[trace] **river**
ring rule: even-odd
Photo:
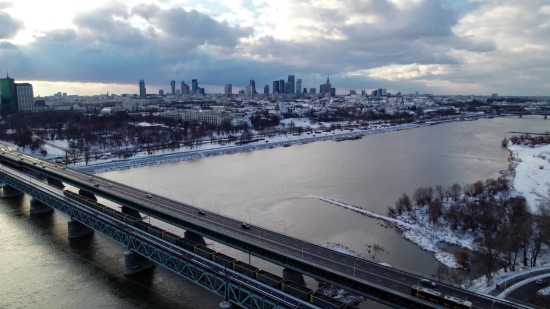
[[[521,118],[500,118],[444,124],[416,129],[366,136],[361,140],[337,142],[331,141],[152,166],[102,174],[107,178],[202,207],[206,210],[227,215],[319,244],[330,242],[341,244],[363,256],[429,276],[435,272],[436,262],[432,255],[403,239],[399,232],[375,220],[321,201],[318,197],[327,197],[384,214],[402,193],[412,194],[416,187],[470,183],[500,176],[499,171],[507,168],[508,151],[500,146],[500,141],[512,131],[544,132],[550,124],[539,116]],[[217,308],[219,298],[160,267],[135,277],[123,276],[124,248],[98,234],[79,240],[67,241],[67,217],[57,212],[47,216],[32,217],[28,215],[28,196],[15,199],[0,200],[0,308]],[[207,240],[213,249],[246,261],[250,258],[245,254]],[[282,271],[279,267],[252,257],[251,264],[276,273]],[[367,246],[377,244],[385,249],[374,257]],[[315,282],[308,278],[308,286],[314,286]],[[172,231],[180,233],[179,229],[167,227]]]

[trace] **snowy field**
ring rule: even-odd
[[[508,147],[513,154],[517,163],[513,184],[514,189],[520,194],[525,197],[531,212],[536,213],[540,201],[548,197],[548,191],[550,183],[550,145],[536,146],[534,148],[517,145],[508,145]]]

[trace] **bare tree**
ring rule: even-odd
[[[404,193],[402,197],[398,198],[398,199],[396,202],[396,206],[395,210],[396,210],[398,214],[400,214],[405,210],[409,211],[412,210],[412,203],[410,197],[406,194]]]
[[[461,189],[461,187],[457,182],[450,187],[449,188],[448,192],[451,198],[455,201],[457,200],[460,195],[462,187]]]
[[[499,261],[499,251],[497,248],[497,241],[490,233],[486,233],[482,242],[479,247],[478,246],[479,250],[474,258],[475,263],[478,267],[480,271],[484,273],[487,279],[487,283],[490,284],[494,271],[495,271]]]

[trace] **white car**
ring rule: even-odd
[[[424,285],[429,286],[433,288],[435,288],[437,286],[436,283],[430,280],[426,279],[421,279],[420,282]]]
[[[148,197],[146,198],[150,198],[154,197],[150,194],[145,195]]]
[[[110,183],[106,184],[109,186],[107,187],[112,187],[114,186]]]

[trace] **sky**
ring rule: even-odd
[[[249,84],[254,78],[259,93],[267,83],[271,89],[273,80],[286,79],[290,73],[303,80],[302,87],[318,89],[328,76],[338,93],[354,90],[386,88],[388,92],[446,94],[550,95],[550,0],[199,0],[102,0],[86,1],[64,0],[0,0],[0,72],[6,71],[18,82],[28,81],[33,84],[35,95],[50,95],[57,92],[85,95],[104,93],[138,93],[138,80],[145,79],[148,93],[158,93],[158,89],[169,90],[170,81],[191,83],[194,78],[208,92],[222,92],[225,84],[231,83],[235,92]]]

